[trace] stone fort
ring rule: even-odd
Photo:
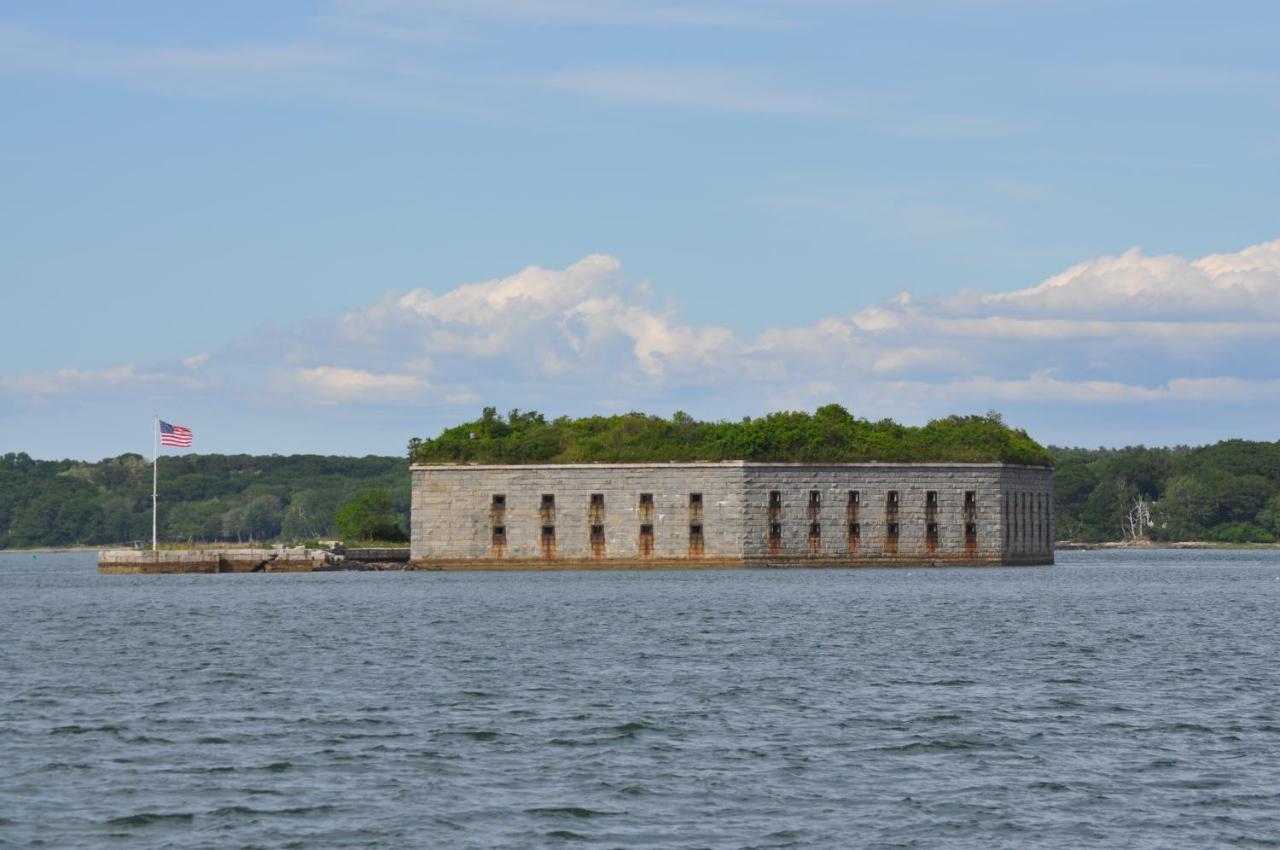
[[[1053,564],[1052,468],[998,463],[851,463],[809,464],[734,461],[726,462],[612,463],[524,465],[416,465],[412,466],[411,561],[421,569],[692,568],[761,566],[1026,565]]]

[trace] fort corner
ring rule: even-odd
[[[578,569],[743,567],[747,566],[1032,565],[1053,563],[1053,481],[1050,467],[994,463],[812,463],[710,462],[489,465],[418,464],[412,467],[411,562],[423,569]]]

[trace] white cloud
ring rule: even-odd
[[[151,391],[156,389],[186,391],[207,389],[216,385],[217,381],[163,370],[141,371],[132,365],[120,365],[97,370],[83,370],[75,368],[63,368],[51,371],[0,376],[0,390],[18,397],[33,399],[75,394],[82,395],[108,390],[133,391]]]
[[[536,376],[609,372],[624,363],[641,375],[656,378],[674,370],[687,369],[734,350],[735,338],[731,331],[716,326],[696,327],[679,321],[670,313],[653,309],[649,284],[628,281],[617,258],[594,254],[560,271],[531,266],[511,276],[461,286],[439,295],[422,288],[349,313],[340,323],[340,337],[351,347],[378,347],[390,338],[427,356],[442,373],[474,370],[479,362],[505,361],[505,367],[485,367],[512,375]]]
[[[650,283],[629,278],[616,258],[593,254],[560,270],[531,266],[508,276],[454,286],[392,294],[318,326],[273,331],[269,350],[251,333],[219,355],[197,355],[167,369],[64,370],[0,377],[0,393],[16,398],[75,397],[108,389],[119,398],[159,390],[204,389],[218,381],[240,393],[237,403],[252,405],[256,387],[287,393],[292,403],[442,410],[452,420],[485,403],[560,411],[700,409],[727,415],[838,400],[864,415],[918,418],[958,411],[1116,408],[1120,405],[1280,405],[1280,363],[1270,353],[1280,349],[1280,242],[1202,258],[1149,257],[1137,251],[1086,261],[1030,287],[1005,293],[970,293],[935,300],[905,294],[847,315],[827,316],[803,326],[776,326],[750,336],[719,325],[692,323],[661,303]],[[265,373],[260,363],[280,364],[282,350],[289,369]]]
[[[1221,317],[1280,319],[1280,240],[1258,245],[1233,254],[1213,255],[1193,262],[1178,256],[1145,256],[1136,247],[1119,256],[1085,261],[1028,289],[982,296],[981,303],[990,308],[1013,314],[1034,314],[1041,317],[1089,316],[1138,322],[1148,319]]]
[[[849,315],[824,317],[809,325],[772,327],[750,338],[725,327],[695,324],[656,306],[650,285],[629,281],[616,258],[595,254],[561,270],[530,267],[510,276],[443,291],[417,290],[352,312],[342,322],[342,333],[358,357],[390,338],[432,360],[442,381],[451,376],[470,392],[512,381],[564,388],[589,398],[603,385],[653,396],[695,387],[715,396],[791,397],[804,386],[837,387],[842,394],[882,400],[896,393],[979,403],[1041,399],[1065,403],[1188,400],[1211,386],[1221,399],[1240,398],[1233,380],[1261,390],[1280,368],[1257,356],[1259,347],[1280,342],[1280,241],[1196,260],[1170,256],[1149,257],[1136,250],[1084,262],[1037,285],[1010,292],[922,300],[907,293]]]
[[[343,402],[391,402],[402,401],[415,396],[427,387],[426,382],[418,376],[406,374],[384,373],[380,374],[361,369],[330,366],[295,369],[284,378],[283,384],[294,388],[306,399],[325,404]]]

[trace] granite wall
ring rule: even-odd
[[[769,464],[728,462],[714,463],[534,465],[525,466],[421,465],[413,467],[411,559],[420,568],[457,569],[873,565],[1052,564],[1052,470],[1045,468],[987,464]]]

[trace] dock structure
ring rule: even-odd
[[[111,574],[241,573],[280,572],[321,572],[328,571],[402,569],[407,566],[409,553],[407,548],[348,549],[338,552],[300,547],[272,547],[266,548],[190,549],[127,549],[107,550],[99,553],[98,572]]]
[[[1053,485],[1051,468],[997,463],[856,463],[810,464],[733,462],[548,464],[540,465],[420,464],[412,466],[411,565],[421,569],[575,569],[858,566],[1036,565],[1053,563]]]

